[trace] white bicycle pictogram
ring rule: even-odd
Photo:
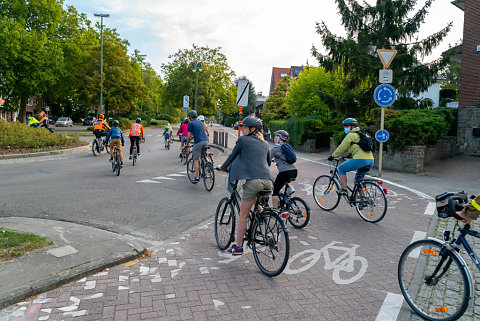
[[[362,277],[365,273],[368,267],[368,262],[364,257],[356,256],[355,252],[359,245],[352,244],[352,247],[342,247],[335,244],[341,244],[342,242],[333,241],[319,250],[313,249],[305,250],[296,254],[290,258],[283,273],[288,274],[297,274],[305,271],[312,267],[320,258],[324,254],[325,264],[324,268],[327,270],[333,270],[333,280],[335,283],[343,285],[353,283]],[[330,258],[329,250],[336,250],[345,252],[333,261]],[[305,265],[297,268],[291,268],[301,256],[306,256],[299,261],[302,263],[309,262]]]

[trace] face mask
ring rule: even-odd
[[[352,130],[348,127],[344,128],[345,135],[346,134],[347,134]]]

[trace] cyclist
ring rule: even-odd
[[[209,132],[207,124],[205,122],[205,117],[203,115],[199,115],[201,116],[198,116],[198,120],[200,120],[204,125],[207,136],[209,137]]]
[[[165,126],[164,128],[164,132],[163,132],[165,148],[167,148],[167,144],[169,139],[170,139],[170,131],[168,126]]]
[[[105,140],[105,144],[108,144],[109,139],[111,138],[110,151],[111,159],[110,157],[110,162],[114,161],[113,160],[114,146],[116,145],[118,149],[118,152],[120,156],[121,167],[123,167],[123,159],[122,146],[124,146],[124,139],[123,134],[121,130],[118,126],[119,126],[119,124],[118,120],[114,120],[112,123],[113,127],[109,130]]]
[[[203,149],[208,147],[208,138],[206,134],[205,127],[203,123],[197,119],[197,112],[194,110],[190,110],[188,113],[188,117],[190,118],[190,122],[187,127],[188,131],[187,145],[190,141],[194,137],[194,144],[192,150],[192,155],[194,160],[195,176],[193,183],[195,184],[199,182],[199,159],[201,155]]]
[[[185,118],[178,131],[177,132],[177,136],[180,136],[181,134],[181,140],[180,153],[179,157],[182,157],[182,153],[184,145],[187,140],[188,136],[188,123],[190,122],[188,118]]]
[[[346,173],[350,171],[357,170],[354,180],[363,179],[367,172],[363,171],[359,172],[358,169],[368,166],[368,167],[372,168],[374,163],[374,158],[371,151],[364,151],[358,144],[360,140],[359,130],[360,130],[358,121],[353,118],[346,118],[342,123],[346,136],[336,150],[327,158],[330,162],[333,158],[338,157],[345,152],[348,152],[352,157],[351,159],[345,162],[338,167],[338,171],[342,190],[336,192],[341,195],[348,195],[347,190],[347,178]]]
[[[36,126],[37,128],[39,123],[38,121],[35,117],[31,116],[29,117],[28,117],[26,125],[32,127],[36,128]]]
[[[97,121],[94,124],[94,128],[93,133],[95,134],[96,138],[100,138],[103,136],[107,136],[107,133],[110,128],[110,127],[104,118],[105,118],[103,114],[100,114]]]
[[[48,129],[48,118],[43,110],[42,112],[41,110],[40,114],[42,117],[39,122],[39,127],[43,127]]]
[[[298,173],[295,165],[287,163],[285,157],[282,152],[282,145],[288,142],[289,136],[288,132],[284,130],[279,130],[274,133],[275,134],[274,141],[275,145],[270,149],[270,153],[273,159],[274,158],[279,172],[275,180],[273,189],[272,198],[272,204],[273,208],[278,208],[279,198],[278,194],[284,185],[287,184],[287,195],[291,195],[295,191],[293,187],[291,187],[289,183],[286,182],[290,179],[296,178]]]
[[[130,149],[130,154],[129,159],[132,159],[133,155],[132,156],[133,150],[133,145],[135,144],[137,148],[137,155],[140,156],[140,147],[139,145],[140,139],[144,139],[144,130],[142,125],[141,124],[141,118],[136,118],[136,122],[135,123],[131,125],[131,129],[129,135],[130,140],[131,144]]]
[[[170,123],[168,122],[167,121],[166,126],[170,127],[169,128],[169,135],[170,133],[169,137],[173,139],[173,129]]]
[[[243,254],[243,238],[246,231],[247,218],[248,218],[250,211],[256,200],[258,192],[264,189],[272,189],[273,185],[273,177],[269,168],[271,164],[271,157],[268,144],[264,139],[261,133],[262,124],[261,120],[255,117],[249,116],[242,121],[242,132],[243,136],[239,137],[232,152],[224,163],[217,169],[229,172],[229,180],[233,181],[245,179],[246,183],[243,186],[243,191],[242,200],[240,206],[240,214],[236,237],[236,241],[228,252],[234,255],[239,255]]]

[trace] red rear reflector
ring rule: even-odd
[[[210,156],[213,156],[214,153],[209,153]]]
[[[386,195],[388,194],[388,192],[386,188],[383,189],[383,190]]]
[[[377,181],[377,184],[382,185],[383,183],[383,181]]]
[[[288,218],[289,216],[289,212],[283,212],[282,214],[281,212],[281,217],[284,218]]]

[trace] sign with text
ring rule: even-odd
[[[183,98],[183,108],[184,110],[188,110],[189,108],[189,96],[185,95]]]
[[[388,69],[382,69],[380,70],[379,71],[379,82],[383,84],[384,83],[392,83],[393,79],[393,71]]]

